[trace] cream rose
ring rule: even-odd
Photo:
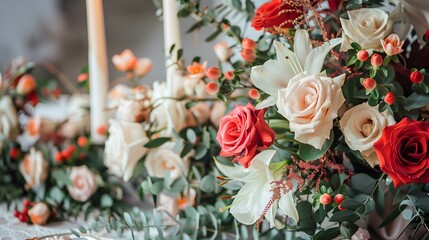
[[[328,77],[324,74],[318,75],[307,75],[304,73],[296,76],[291,79],[287,88],[278,90],[278,98],[277,105],[279,113],[289,120],[290,124],[290,130],[295,133],[295,139],[299,141],[313,146],[320,150],[326,139],[329,139],[331,130],[333,126],[333,121],[337,116],[337,112],[341,106],[345,101],[341,88],[345,79],[345,74],[339,76],[335,78]]]
[[[169,142],[164,144],[158,148],[151,150],[147,155],[145,161],[145,167],[147,170],[149,175],[155,177],[164,178],[167,172],[170,171],[170,177],[171,181],[178,178],[183,175],[187,176],[189,169],[189,160],[187,156],[182,159],[179,154],[174,151],[175,143]]]
[[[187,111],[187,119],[186,117],[187,126],[196,126],[199,124],[203,124],[207,122],[209,118],[210,112],[210,107],[207,103],[201,102],[199,102],[194,106]]]
[[[210,116],[210,120],[214,126],[218,127],[219,125],[220,119],[225,116],[225,115],[227,108],[225,103],[221,101],[218,101],[214,103],[211,109]]]
[[[348,11],[349,19],[340,19],[343,29],[343,42],[341,46],[341,51],[345,51],[351,48],[351,43],[356,42],[361,45],[362,49],[372,49],[378,51],[383,51],[380,40],[383,40],[392,32],[393,22],[385,11],[379,9],[371,8],[363,8],[358,10]]]
[[[46,223],[49,218],[50,214],[50,211],[47,205],[43,203],[39,202],[40,203],[36,203],[28,212],[28,214],[32,223],[38,225],[42,225]]]
[[[19,164],[19,170],[26,182],[26,188],[28,189],[42,185],[46,179],[48,174],[48,165],[41,151],[36,151],[33,147],[30,151],[30,153],[25,156],[23,161]]]
[[[104,163],[111,173],[119,177],[123,178],[124,181],[129,181],[133,174],[134,169],[137,163],[148,150],[142,146],[148,141],[143,125],[138,123],[112,120],[110,120],[109,133],[109,138],[106,140],[104,153],[105,153]]]
[[[340,126],[344,134],[345,141],[351,149],[359,151],[364,159],[373,167],[378,164],[378,159],[373,147],[373,145],[382,135],[383,129],[387,126],[395,124],[395,120],[387,110],[382,113],[378,112],[378,106],[371,107],[368,103],[363,103],[352,108],[345,112],[340,121]]]
[[[70,196],[77,201],[81,202],[85,202],[96,192],[97,188],[97,184],[96,177],[86,165],[81,166],[72,168],[69,176],[72,183],[72,185],[67,186]]]
[[[90,124],[90,115],[89,111],[90,101],[88,95],[80,94],[75,94],[70,97],[68,101],[67,112],[67,120],[62,126],[60,131],[62,135],[68,138],[74,138],[77,134],[81,133],[88,132]]]
[[[141,122],[146,119],[147,119],[150,106],[150,100],[144,99],[136,99],[124,98],[119,101],[119,103],[118,108],[116,114],[116,119],[124,121],[135,122]]]
[[[108,100],[108,104],[107,104],[109,108],[116,108],[119,104],[120,99],[124,98],[130,94],[131,94],[131,88],[126,85],[122,84],[117,84],[111,89],[109,91],[107,96]]]
[[[2,148],[2,143],[4,139],[14,140],[16,137],[19,131],[18,126],[18,119],[16,110],[13,104],[12,99],[8,96],[3,96],[0,101],[0,151]]]

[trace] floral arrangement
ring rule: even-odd
[[[187,65],[182,58],[184,50],[172,45],[169,51],[178,70],[172,82],[155,82],[151,85],[142,85],[139,81],[152,67],[149,59],[138,59],[129,49],[113,57],[112,61],[131,87],[121,84],[114,86],[109,93],[110,125],[99,129],[108,136],[104,146],[93,146],[84,128],[72,124],[84,124],[83,115],[74,113],[51,124],[44,118],[18,123],[15,111],[27,114],[30,105],[34,116],[40,111],[34,96],[35,80],[27,73],[31,68],[27,65],[13,68],[4,76],[5,82],[1,105],[11,109],[2,116],[2,134],[7,140],[3,145],[2,181],[15,182],[0,198],[9,201],[25,194],[34,201],[24,201],[24,211],[16,213],[19,218],[37,224],[47,222],[49,209],[58,211],[61,216],[75,216],[78,211],[100,209],[102,214],[92,224],[79,227],[74,233],[98,232],[102,229],[118,231],[143,231],[146,238],[256,238],[333,239],[339,236],[346,239],[396,239],[404,236],[414,239],[422,239],[428,236],[428,157],[429,125],[427,121],[429,96],[429,6],[427,1],[403,0],[386,4],[382,1],[304,0],[300,1],[272,0],[256,7],[252,1],[231,0],[210,8],[199,1],[181,0],[178,17],[193,17],[196,21],[187,32],[191,32],[204,27],[214,27],[215,31],[205,40],[213,41],[219,36],[229,36],[231,40],[215,43],[213,50],[219,61],[217,66],[210,65],[197,55]],[[132,209],[124,202],[119,179],[130,184],[142,202],[151,202],[156,209]],[[14,137],[19,135],[39,136],[26,155],[24,147],[18,148]],[[80,87],[88,88],[85,70],[78,78]],[[248,25],[257,31],[257,37],[249,36]],[[27,169],[41,169],[35,173]],[[41,184],[44,190],[36,189]]]

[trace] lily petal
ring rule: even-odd
[[[335,47],[340,44],[341,44],[342,40],[341,38],[337,38],[324,43],[324,44],[311,50],[309,54],[307,56],[305,61],[304,70],[305,70],[307,74],[316,74],[320,73],[321,70],[327,54]]]
[[[299,220],[299,216],[297,211],[295,202],[293,198],[293,192],[291,191],[287,192],[289,193],[283,194],[282,194],[280,199],[279,202],[279,208],[283,210],[285,214],[291,218],[292,218],[297,224]]]
[[[275,105],[277,101],[277,97],[271,96],[267,97],[267,98],[256,105],[255,109],[258,110],[262,109]]]
[[[307,31],[307,30],[300,29],[296,31],[294,41],[294,52],[296,55],[301,65],[301,66],[305,66],[305,60],[307,56],[313,48],[310,41],[309,35]]]

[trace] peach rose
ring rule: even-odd
[[[149,73],[152,69],[153,65],[151,59],[147,58],[141,58],[139,59],[138,59],[137,63],[136,63],[134,71],[136,76],[138,77],[142,77]]]
[[[118,70],[124,72],[130,71],[134,69],[138,61],[137,57],[136,57],[130,49],[125,49],[122,53],[118,55],[114,55],[112,58],[112,61],[115,66],[117,69]]]
[[[96,176],[90,171],[86,165],[81,166],[72,168],[69,176],[72,183],[72,185],[67,186],[70,196],[77,201],[81,202],[85,202],[95,193],[97,189],[97,185]]]
[[[48,175],[48,165],[41,151],[36,151],[33,147],[30,151],[30,153],[25,156],[23,161],[20,163],[19,168],[20,172],[26,181],[26,188],[28,189],[42,185],[46,179]]]
[[[404,41],[400,41],[400,39],[398,35],[394,34],[391,34],[386,38],[384,40],[380,39],[382,46],[384,50],[387,55],[391,56],[399,54],[403,51],[402,47],[404,43]]]
[[[44,225],[47,221],[48,220],[50,215],[50,211],[47,205],[41,202],[37,203],[28,211],[28,214],[32,223],[38,225]]]

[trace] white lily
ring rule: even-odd
[[[400,21],[398,33],[401,39],[405,39],[409,32],[411,25],[413,25],[418,37],[417,39],[422,47],[425,43],[423,37],[427,29],[429,29],[429,0],[400,0],[395,10],[391,14],[391,18],[395,21]]]
[[[240,165],[228,166],[215,161],[217,167],[224,175],[232,181],[241,181],[245,183],[235,197],[230,207],[230,213],[240,222],[247,225],[254,224],[262,215],[273,195],[272,188],[272,182],[281,178],[281,171],[277,170],[270,170],[270,162],[276,152],[275,150],[265,150],[254,157],[251,167],[246,169]],[[278,207],[288,216],[296,222],[300,220],[293,197],[293,190],[289,190],[285,195],[282,191],[280,200],[275,201],[266,213],[265,217],[270,223],[270,227],[280,228],[283,226],[280,222],[275,220]]]
[[[286,88],[290,80],[295,76],[301,73],[312,74],[319,74],[322,68],[326,56],[335,46],[339,45],[342,41],[340,38],[336,38],[329,41],[318,47],[313,48],[311,44],[308,32],[301,29],[296,31],[294,41],[294,53],[281,43],[277,41],[274,42],[274,46],[276,50],[277,58],[276,60],[271,59],[267,61],[262,65],[254,66],[251,71],[251,79],[254,85],[266,93],[270,95],[269,97],[257,105],[255,109],[262,109],[276,104],[279,89]]]

